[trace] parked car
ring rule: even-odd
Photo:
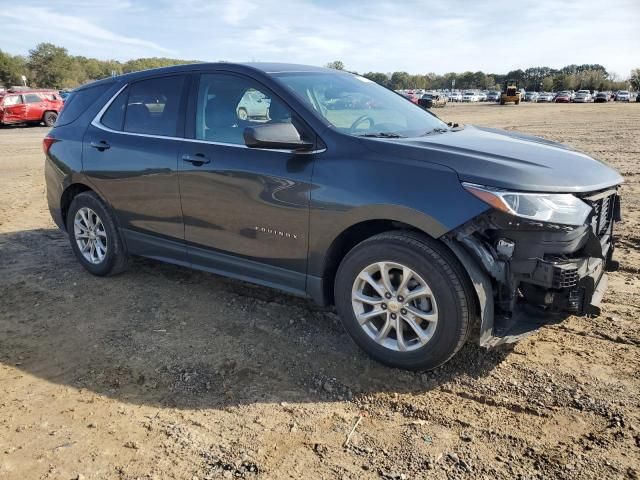
[[[497,91],[489,91],[487,94],[487,101],[496,102],[500,101],[501,92]]]
[[[48,205],[55,223],[68,234],[71,248],[82,266],[96,276],[113,275],[125,269],[130,255],[139,255],[274,287],[336,308],[347,332],[372,357],[391,366],[412,369],[430,369],[451,359],[472,333],[485,348],[519,339],[550,318],[556,323],[562,315],[596,313],[606,285],[606,268],[613,267],[614,224],[619,218],[618,188],[623,177],[605,164],[559,144],[513,132],[469,126],[452,128],[432,114],[363,77],[330,69],[283,64],[199,63],[138,72],[99,81],[76,89],[43,143]],[[270,100],[269,121],[238,118],[239,100],[254,89]],[[326,101],[355,95],[366,97],[379,107],[363,112],[346,103],[340,110],[325,109]]]
[[[465,91],[462,96],[462,102],[478,102],[480,99],[479,95],[474,91]]]
[[[640,102],[640,92],[636,92],[636,102]]]
[[[599,103],[604,103],[609,101],[609,94],[606,92],[598,92],[594,99],[594,102]]]
[[[487,93],[485,92],[479,92],[478,95],[479,101],[482,102],[486,101],[487,99]]]
[[[415,94],[412,92],[406,92],[400,95],[402,95],[403,96],[411,102],[415,104],[418,104],[419,97]]]
[[[255,119],[268,119],[269,103],[271,101],[258,91],[251,90],[246,92],[240,101],[237,108],[237,117],[242,120]]]
[[[572,101],[571,98],[571,93],[569,92],[560,92],[555,96],[554,101],[556,103],[569,103]]]
[[[63,105],[63,101],[55,90],[25,90],[16,91],[14,90],[9,90],[0,95],[0,125],[16,124],[21,123],[43,123],[49,127],[53,126]]]
[[[538,100],[539,95],[538,92],[532,91],[528,91],[530,92],[526,92],[524,97],[524,101],[531,102],[537,102]]]
[[[547,102],[545,103],[552,102],[553,102],[554,98],[554,94],[549,92],[544,92],[540,93],[537,99],[537,102],[540,103]]]
[[[574,102],[579,103],[588,103],[593,101],[591,94],[589,90],[579,90],[575,95],[573,99]]]
[[[615,97],[615,101],[628,102],[630,101],[630,95],[629,91],[624,90],[620,90],[616,93]]]
[[[448,96],[449,100],[449,101],[456,102],[461,102],[462,100],[462,94],[459,92],[450,92]]]
[[[438,93],[428,93],[424,94],[419,100],[417,104],[425,108],[434,108],[447,106],[448,98],[446,95]]]

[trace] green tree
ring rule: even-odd
[[[335,60],[326,64],[326,68],[329,68],[337,70],[344,70],[345,68],[345,66],[343,62],[339,60]]]
[[[28,75],[25,59],[20,56],[14,56],[0,50],[0,85],[7,87],[14,85],[22,85],[21,75]]]
[[[368,72],[362,75],[364,76],[364,77],[377,83],[384,86],[388,86],[389,82],[389,78],[385,73],[377,72]]]
[[[640,89],[640,68],[636,68],[631,71],[631,73],[629,81],[631,84],[634,90],[639,91]]]
[[[34,49],[30,50],[27,64],[30,71],[32,80],[35,86],[42,87],[62,88],[69,79],[73,61],[65,48],[58,47],[50,43],[40,43]]]

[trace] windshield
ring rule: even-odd
[[[447,128],[446,124],[431,114],[399,95],[365,78],[347,73],[321,72],[282,72],[274,75],[278,80],[292,91],[331,124],[332,127],[341,132],[352,135],[365,135],[388,134],[406,137],[423,135],[434,130]]]

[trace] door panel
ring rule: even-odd
[[[291,121],[291,114],[274,105],[279,101],[250,79],[229,74],[205,74],[200,79],[196,102],[190,113],[195,116],[194,132],[186,132],[196,138],[184,141],[178,164],[182,207],[188,253],[192,262],[212,270],[249,278],[300,292],[305,289],[311,178],[314,156],[283,151],[272,151],[248,148],[243,144],[242,135],[244,128],[252,122]],[[259,121],[237,116],[241,106],[248,102],[246,93],[259,91],[261,102],[269,104],[271,115],[261,114]]]
[[[23,102],[21,95],[6,95],[3,102],[4,114],[4,122],[7,123],[20,122],[25,121],[26,113],[26,106]]]
[[[179,196],[177,172],[177,161],[180,141],[176,139],[160,139],[107,131],[91,125],[85,134],[83,149],[83,169],[97,189],[111,205],[115,212],[120,227],[146,233],[159,234],[170,238],[183,240],[183,227]],[[108,149],[96,148],[90,145],[109,145]]]
[[[174,75],[147,79],[132,83],[110,103],[99,120],[87,128],[83,144],[83,171],[115,211],[120,229],[125,229],[125,235],[135,239],[130,245],[139,250],[132,252],[149,256],[171,258],[175,261],[186,261],[186,250],[184,246],[184,230],[180,201],[177,165],[182,140],[178,138],[182,123],[184,102],[186,90],[186,76]],[[154,239],[169,240],[165,254],[161,252],[161,243]]]

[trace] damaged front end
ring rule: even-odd
[[[514,202],[505,207],[484,193],[495,194],[492,190],[470,186],[470,190],[476,188],[494,208],[446,235],[443,239],[466,268],[475,287],[481,309],[480,345],[487,347],[514,342],[531,333],[543,325],[561,320],[570,314],[581,315],[595,315],[599,313],[599,305],[607,285],[606,271],[617,269],[617,262],[612,260],[614,246],[613,227],[621,219],[618,187],[591,193],[571,196],[584,205],[584,216],[574,220],[557,216],[562,223],[542,221],[512,209]],[[564,213],[568,214],[572,209],[566,208]]]

